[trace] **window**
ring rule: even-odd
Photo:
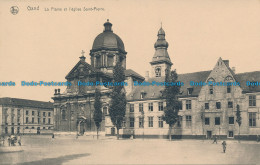
[[[8,134],[8,127],[5,127],[5,134]]]
[[[205,120],[205,125],[210,125],[210,118],[206,117]]]
[[[215,125],[220,125],[220,117],[215,117]]]
[[[107,107],[103,107],[103,115],[107,115],[108,113],[108,109],[107,111],[108,108]]]
[[[148,105],[148,109],[149,111],[153,111],[153,103],[149,103]]]
[[[233,131],[229,131],[228,133],[228,137],[234,137]]]
[[[127,127],[126,126],[126,118],[123,118],[122,125],[123,128]]]
[[[26,118],[26,123],[30,122],[29,121],[29,118],[27,116]]]
[[[38,116],[40,116],[40,111],[38,111]]]
[[[148,121],[149,123],[148,127],[153,127],[153,117],[148,117]]]
[[[220,102],[216,102],[216,107],[217,109],[221,109],[221,103]]]
[[[48,127],[48,129],[51,129],[51,127]]]
[[[51,118],[48,118],[48,124],[52,123],[51,122]]]
[[[21,110],[19,109],[17,112],[18,115],[20,115]]]
[[[130,117],[130,127],[132,127],[133,129],[134,125],[134,118],[132,117]]]
[[[182,126],[182,116],[180,116],[178,117],[177,126],[180,127]]]
[[[140,96],[142,100],[145,96],[147,94],[145,92],[141,92],[141,96]]]
[[[232,101],[228,101],[228,108],[233,108],[233,102]]]
[[[229,117],[229,124],[234,124],[234,117]]]
[[[46,122],[46,119],[44,117],[43,119],[43,124],[47,123]]]
[[[209,103],[205,103],[205,109],[209,109]]]
[[[213,94],[213,85],[210,85],[209,88],[209,94]]]
[[[162,117],[158,117],[158,126],[159,128],[163,128],[163,118]]]
[[[143,117],[139,117],[139,128],[144,128],[144,118]]]
[[[113,66],[114,59],[113,56],[107,56],[107,65],[109,66]]]
[[[32,117],[32,123],[34,123],[34,117]]]
[[[191,127],[191,124],[192,120],[191,116],[186,116],[186,127]]]
[[[38,118],[38,125],[40,122],[40,118]]]
[[[227,88],[227,93],[231,93],[231,86],[228,85]]]
[[[193,88],[187,88],[188,95],[191,95],[193,91]]]
[[[20,123],[20,117],[17,117],[17,123]]]
[[[130,104],[130,112],[134,112],[134,104]]]
[[[186,110],[192,109],[191,108],[191,100],[186,100]]]
[[[29,115],[29,111],[27,109],[26,111],[26,115]]]
[[[143,112],[143,103],[139,103],[139,112]]]
[[[159,102],[158,105],[158,109],[159,111],[163,111],[163,102]]]
[[[256,96],[255,95],[251,95],[250,97],[249,95],[249,106],[256,106]]]
[[[42,128],[45,129],[45,127]]]
[[[182,102],[180,100],[180,108],[179,106],[180,109],[178,110],[182,110]]]
[[[20,134],[20,127],[17,127],[17,134]]]
[[[32,110],[32,116],[36,115],[35,114],[34,110],[33,112]]]
[[[252,127],[256,127],[256,112],[249,112],[249,126]]]
[[[62,120],[65,120],[66,118],[66,114],[65,110],[62,110],[62,114],[61,117],[62,115]]]
[[[155,71],[156,77],[161,77],[161,69],[162,68],[158,67],[154,69],[156,70]]]
[[[31,127],[31,129],[34,129],[34,127]]]
[[[48,117],[51,117],[51,112],[48,112]]]
[[[43,112],[43,116],[45,117],[46,116],[46,112]]]

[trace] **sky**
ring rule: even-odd
[[[79,60],[82,50],[85,50],[86,62],[91,63],[89,54],[94,40],[97,35],[103,32],[103,25],[108,18],[113,25],[112,30],[123,40],[127,54],[126,64],[128,69],[132,69],[144,76],[146,71],[150,71],[150,63],[155,51],[153,46],[157,39],[157,33],[161,25],[166,33],[166,39],[169,43],[168,52],[173,63],[172,69],[176,69],[178,74],[209,70],[211,71],[219,58],[230,61],[230,66],[236,68],[236,73],[259,71],[260,51],[260,0],[174,0],[98,0],[67,0],[63,1],[59,0],[26,0],[8,1],[0,0],[0,82],[14,81],[17,86],[0,86],[0,97],[9,97],[48,101],[52,101],[55,87],[27,87],[21,86],[21,81],[27,81],[64,82],[66,76]],[[14,16],[10,11],[11,6],[18,6],[19,12]],[[83,8],[95,8],[100,10],[83,11]],[[70,8],[80,8],[82,11],[71,11]],[[53,11],[54,8],[61,8],[63,11]],[[27,10],[39,7],[39,10]],[[65,91],[64,86],[60,91]]]

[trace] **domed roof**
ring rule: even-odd
[[[103,33],[99,34],[95,39],[93,44],[92,49],[91,51],[106,50],[117,50],[122,52],[125,53],[124,43],[123,42],[119,36],[114,33],[113,33],[112,29],[112,25],[108,20],[104,25],[105,29],[104,29]]]

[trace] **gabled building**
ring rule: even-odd
[[[215,135],[224,138],[237,138],[239,133],[239,127],[236,121],[236,107],[239,106],[241,112],[242,122],[240,129],[241,138],[250,139],[255,139],[260,132],[260,114],[259,110],[260,106],[260,87],[255,85],[247,86],[247,81],[256,82],[260,82],[260,71],[236,74],[235,71],[230,68],[228,60],[222,60],[220,57],[216,64],[212,70],[183,74],[178,74],[178,81],[183,82],[178,97],[182,104],[182,108],[179,112],[179,120],[175,125],[173,131],[173,138],[210,138]],[[161,99],[164,86],[150,86],[139,86],[127,95],[128,102],[125,126],[123,131],[124,136],[134,135],[135,137],[164,138],[168,137],[169,126],[164,122],[162,117],[164,113],[163,111],[166,105],[165,100]],[[151,77],[144,81],[151,82],[165,82],[165,69],[171,68],[172,64],[167,51],[168,44],[165,38],[165,31],[161,28],[158,33],[158,39],[155,44],[155,53],[151,62]],[[219,82],[223,85],[202,85],[211,82]],[[233,84],[227,86],[226,83]]]

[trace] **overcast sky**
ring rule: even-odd
[[[127,68],[134,70],[142,75],[150,69],[150,62],[155,51],[153,46],[157,38],[157,34],[162,22],[162,26],[166,33],[166,39],[169,44],[168,52],[173,63],[173,67],[180,74],[208,70],[213,68],[219,57],[230,60],[230,66],[236,67],[236,73],[255,71],[259,71],[260,51],[260,0],[181,0],[177,1],[171,0],[143,0],[81,1],[49,1],[45,0],[39,1],[8,1],[0,0],[0,82],[11,81],[17,82],[15,87],[0,87],[0,97],[11,97],[50,101],[56,87],[21,87],[21,81],[65,81],[65,77],[78,61],[83,49],[86,53],[86,61],[90,62],[89,52],[96,36],[103,31],[103,25],[106,19],[110,19],[114,33],[120,36],[124,43],[127,53]],[[104,11],[75,12],[71,11],[43,11],[50,7],[63,8],[89,8],[93,7],[104,8]],[[19,6],[19,11],[18,15],[11,15],[10,6]],[[28,11],[28,6],[39,7],[39,11]]]

